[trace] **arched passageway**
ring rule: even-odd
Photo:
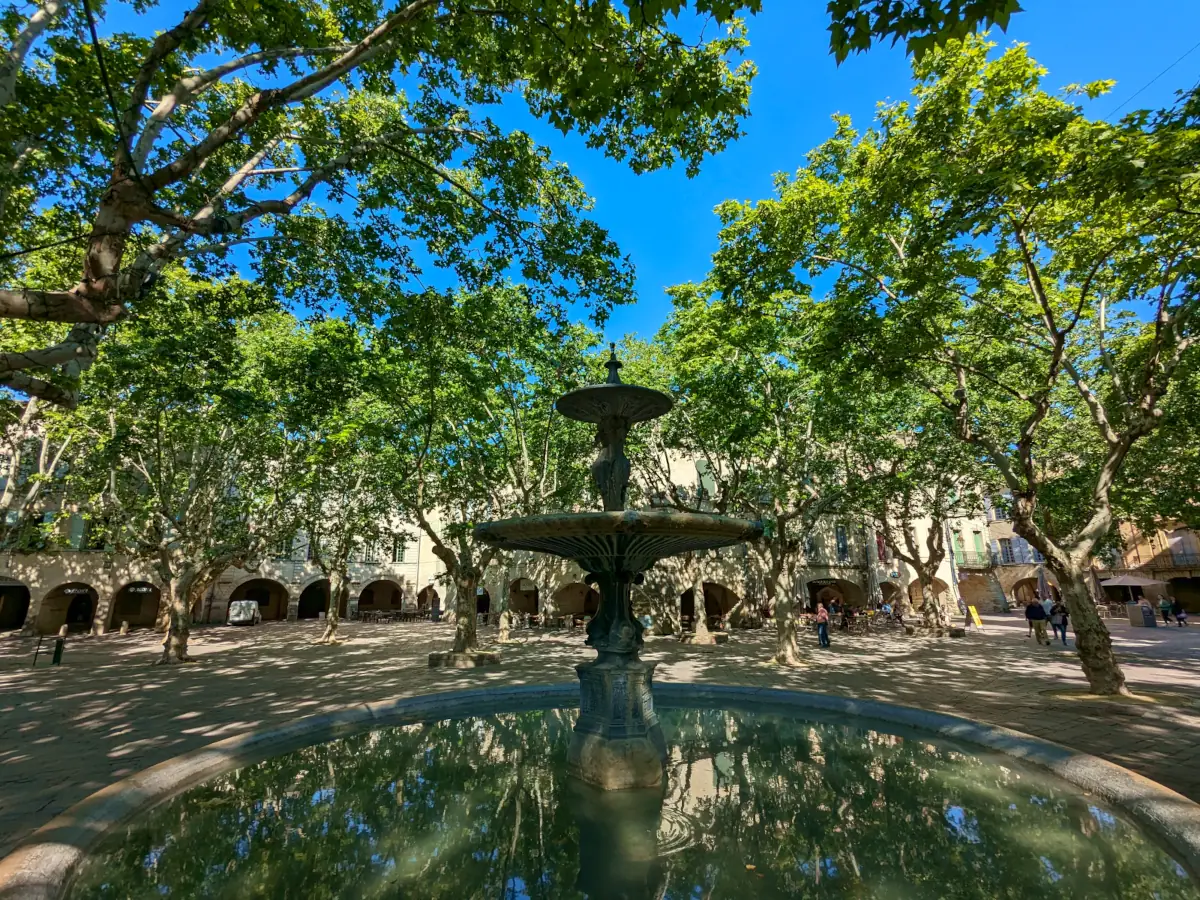
[[[884,582],[879,585],[883,602],[893,606],[900,600],[903,594],[899,586],[890,582]]]
[[[403,605],[404,594],[401,586],[389,580],[376,580],[363,587],[359,596],[359,610],[394,610],[401,609]]]
[[[809,580],[807,586],[808,593],[806,610],[815,610],[818,603],[823,603],[827,609],[835,601],[842,606],[850,606],[860,609],[866,608],[865,592],[861,586],[844,579],[822,578]]]
[[[114,596],[107,625],[108,630],[118,630],[123,622],[127,622],[131,628],[140,627],[153,627],[157,621],[161,600],[161,591],[153,584],[143,581],[136,581],[123,586]]]
[[[490,612],[491,602],[490,592],[486,588],[476,587],[476,610],[477,614],[486,614]]]
[[[17,582],[5,582],[0,584],[0,631],[21,629],[28,613],[30,602],[30,591],[26,586]]]
[[[539,611],[539,589],[535,583],[525,578],[519,578],[512,581],[509,586],[509,608],[512,613],[520,615],[536,615]]]
[[[1200,577],[1187,577],[1185,578],[1171,578],[1169,584],[1169,593],[1181,603],[1185,610],[1193,614],[1200,614]]]
[[[551,599],[551,605],[555,613],[559,615],[580,615],[587,616],[594,615],[598,610],[600,602],[599,592],[595,588],[580,582],[574,582],[562,586],[555,591]]]
[[[89,585],[78,582],[70,582],[56,587],[45,596],[39,610],[36,625],[36,629],[39,634],[56,634],[65,623],[71,632],[90,632],[98,601],[98,592]]]
[[[231,601],[249,600],[257,603],[263,621],[272,621],[285,620],[287,616],[289,596],[285,586],[271,579],[255,578],[243,582],[236,587],[230,596]]]
[[[330,593],[330,583],[328,579],[321,579],[305,587],[299,598],[297,618],[302,619],[317,619],[321,613],[328,611]],[[344,611],[339,610],[339,615],[344,615]]]
[[[1039,579],[1035,575],[1015,582],[1012,591],[1013,597],[1017,604],[1023,607],[1041,598],[1038,591]],[[1056,601],[1061,598],[1058,586],[1051,581],[1048,574],[1046,584],[1050,594],[1050,599]],[[1122,588],[1126,592],[1120,603],[1128,598],[1128,589]],[[1135,592],[1140,592],[1140,589],[1135,589]]]
[[[914,579],[908,585],[908,596],[913,609],[920,610],[923,606],[923,600],[920,580]],[[942,579],[935,577],[932,583],[932,590],[935,600],[944,604],[948,598],[948,586]]]
[[[441,610],[441,600],[440,595],[433,585],[428,585],[419,592],[416,598],[418,610],[421,613]]]
[[[703,585],[706,625],[711,628],[715,628],[723,616],[727,615],[740,599],[737,594],[722,584],[705,581]],[[680,595],[680,614],[685,624],[694,623],[696,614],[696,607],[693,588],[689,588]]]

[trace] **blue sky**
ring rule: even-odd
[[[865,126],[879,100],[906,96],[910,89],[909,67],[902,48],[878,47],[836,66],[827,51],[825,3],[818,0],[767,0],[765,13],[750,20],[748,57],[758,65],[745,137],[705,165],[699,177],[688,179],[681,168],[640,176],[550,128],[533,126],[534,138],[546,144],[580,177],[596,200],[595,216],[637,265],[639,302],[616,310],[605,329],[610,340],[632,332],[649,339],[671,310],[664,287],[704,277],[717,242],[717,222],[712,209],[724,199],[754,200],[771,194],[773,172],[796,170],[805,152],[830,135],[832,114],[846,113]],[[1022,0],[1027,11],[1013,17],[1007,33],[993,36],[1002,46],[1017,40],[1028,44],[1032,55],[1049,70],[1049,88],[1107,78],[1118,80],[1113,93],[1089,105],[1088,114],[1104,118],[1200,40],[1200,1],[1192,0]],[[1176,90],[1200,80],[1199,47],[1118,113],[1170,103]]]

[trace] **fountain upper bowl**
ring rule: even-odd
[[[550,514],[481,523],[474,528],[475,538],[502,549],[541,552],[571,559],[589,571],[645,571],[657,560],[692,551],[714,549],[756,539],[762,535],[762,525],[737,518],[703,514],[650,510]]]

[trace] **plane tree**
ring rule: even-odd
[[[920,385],[954,418],[957,437],[985,460],[1011,494],[1014,529],[1044,555],[1070,609],[1080,661],[1093,692],[1125,693],[1125,678],[1086,585],[1090,558],[1112,529],[1116,488],[1131,450],[1156,429],[1172,401],[1169,384],[1194,350],[1200,291],[1194,250],[1200,231],[1195,165],[1200,156],[1200,94],[1193,90],[1168,110],[1134,112],[1116,123],[1087,119],[1074,94],[1102,95],[1111,83],[1099,82],[1052,95],[1041,85],[1045,72],[1020,45],[995,55],[986,41],[975,39],[927,54],[916,66],[913,99],[882,106],[874,127],[862,133],[840,116],[833,137],[810,153],[795,176],[779,178],[776,197],[755,204],[725,203],[716,278],[723,297],[752,316],[764,285],[782,292],[822,278],[827,294],[802,312],[812,326],[810,348],[817,359],[852,358],[863,368]],[[1112,344],[1119,337],[1137,346],[1119,354]]]

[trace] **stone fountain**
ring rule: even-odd
[[[569,771],[583,782],[605,791],[654,787],[662,784],[666,747],[652,699],[653,664],[640,660],[644,626],[633,616],[631,589],[658,560],[688,552],[715,549],[759,537],[761,526],[729,517],[658,510],[625,510],[631,468],[624,446],[630,426],[665,415],[674,403],[669,396],[653,389],[621,383],[619,362],[612,345],[606,382],[566,393],[557,400],[556,410],[568,418],[596,424],[599,452],[590,469],[605,511],[546,515],[481,523],[473,531],[478,539],[503,549],[542,552],[573,560],[588,573],[587,583],[596,585],[602,600],[587,627],[587,644],[597,649],[597,658],[576,667],[580,683],[580,712],[569,753]]]

